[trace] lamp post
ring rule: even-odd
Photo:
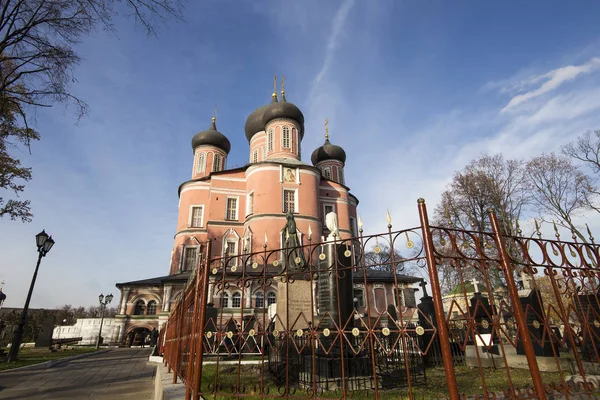
[[[44,230],[36,235],[36,240],[37,250],[39,254],[35,270],[29,290],[24,307],[21,313],[20,320],[14,332],[11,347],[7,359],[7,363],[17,359],[19,350],[23,337],[24,327],[33,290],[42,258],[46,256],[46,255],[54,245],[55,242]]]
[[[96,344],[96,349],[99,349],[100,342],[103,323],[105,308],[106,310],[106,305],[110,303],[113,299],[113,295],[111,294],[107,295],[106,298],[103,294],[99,294],[99,301],[101,309],[101,322],[98,336]]]

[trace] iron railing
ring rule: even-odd
[[[425,202],[419,199],[420,227],[393,232],[391,224],[386,233],[359,237],[325,243],[308,243],[297,248],[269,250],[232,257],[210,259],[210,243],[205,243],[199,267],[171,314],[164,330],[164,359],[176,380],[181,379],[187,387],[186,398],[294,398],[311,399],[328,398],[423,399],[433,398],[588,399],[600,397],[600,291],[599,246],[593,243],[568,242],[527,237],[503,235],[496,214],[490,212],[491,232],[479,232],[429,225]],[[409,297],[415,283],[411,276],[422,278],[419,304],[412,304]],[[277,291],[277,304],[268,308],[265,302],[267,293]],[[354,301],[356,290],[361,291],[359,301]]]

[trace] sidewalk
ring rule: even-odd
[[[151,349],[138,349],[120,348],[83,358],[69,360],[46,369],[40,369],[34,370],[22,369],[0,373],[0,400],[21,399],[31,399],[38,400],[59,399],[69,400],[73,399],[141,400],[154,398],[154,388],[153,379],[156,369],[156,364],[147,362]]]

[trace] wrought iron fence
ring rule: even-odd
[[[421,199],[418,204],[421,226],[393,232],[391,222],[385,234],[358,237],[322,243],[307,243],[299,247],[271,250],[210,260],[210,242],[203,246],[203,258],[179,303],[175,306],[165,327],[164,361],[187,386],[186,398],[301,398],[306,399],[329,398],[438,398],[585,399],[599,397],[600,357],[600,291],[599,246],[594,243],[563,242],[557,234],[557,240],[503,235],[496,214],[490,213],[492,232],[479,232],[429,225],[425,203]],[[415,290],[420,290],[418,305],[415,299]]]

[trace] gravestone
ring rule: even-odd
[[[44,316],[41,322],[39,330],[37,335],[35,339],[35,347],[39,347],[50,348],[52,344],[52,337],[54,328],[55,318],[55,314],[50,314]]]
[[[552,346],[552,338],[549,334],[544,335],[544,323],[545,315],[543,309],[543,304],[539,290],[533,287],[532,283],[533,279],[529,274],[522,272],[520,281],[522,288],[518,293],[523,312],[525,316],[528,329],[536,356],[541,357],[554,357]],[[525,355],[525,351],[520,335],[517,344],[517,355]],[[557,345],[555,349],[558,355],[559,349]],[[545,340],[542,342],[542,337]]]
[[[439,366],[443,365],[443,360],[439,338],[439,334],[435,334],[431,331],[432,327],[437,329],[437,318],[436,320],[433,298],[429,296],[426,289],[427,284],[424,280],[419,283],[423,291],[423,295],[420,299],[420,303],[417,305],[418,311],[419,326],[423,327],[426,331],[418,337],[418,344],[421,351],[423,352],[428,351],[423,356],[423,361],[426,366]]]
[[[478,286],[481,282],[473,279],[473,283],[475,292],[470,300],[469,311],[469,315],[474,319],[475,325],[475,330],[469,344],[465,350],[465,357],[467,366],[478,367],[480,362],[482,367],[498,367],[503,365],[503,360],[500,356],[498,335],[492,335],[492,318],[494,315],[495,307],[489,303],[489,299],[481,293]]]
[[[577,296],[578,300],[576,304],[577,313],[588,321],[587,332],[583,329],[584,334],[582,338],[581,347],[582,358],[586,361],[597,362],[597,354],[600,354],[600,341],[595,338],[600,337],[600,307],[599,303],[600,295],[600,289],[594,293],[592,290],[586,290]]]
[[[282,281],[278,278],[277,287],[277,297],[276,308],[275,329],[282,331],[296,331],[299,329],[307,329],[312,318],[313,312],[312,301],[313,289],[310,281],[304,280],[304,274],[300,274],[294,277],[294,281],[290,283]]]

